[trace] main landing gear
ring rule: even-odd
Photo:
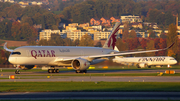
[[[59,69],[48,69],[48,73],[59,73]]]

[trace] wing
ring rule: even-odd
[[[6,51],[13,52],[15,50],[8,49],[7,46],[7,42],[4,44],[4,48]]]
[[[173,42],[173,44],[166,48],[162,49],[152,50],[142,51],[128,52],[119,53],[121,52],[118,53],[110,54],[93,55],[89,56],[85,56],[71,57],[60,57],[55,59],[54,62],[57,62],[60,61],[58,62],[63,61],[68,61],[76,59],[81,59],[79,58],[88,59],[86,60],[90,61],[96,58],[107,58],[115,56],[119,56],[132,54],[145,53],[150,52],[154,52],[166,50],[170,48],[175,44]]]

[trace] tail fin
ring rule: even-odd
[[[122,22],[116,22],[116,23],[112,31],[109,35],[109,36],[104,45],[103,48],[110,49],[114,49],[116,43],[117,37],[116,37],[118,33],[117,33],[119,29],[119,27],[121,23]]]

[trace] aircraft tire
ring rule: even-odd
[[[148,68],[151,68],[151,66],[148,66]]]
[[[52,69],[52,73],[56,73],[56,70],[54,69]]]
[[[59,69],[56,69],[55,72],[58,73],[59,73]]]
[[[76,73],[80,73],[81,71],[80,70],[76,70]]]
[[[15,74],[20,74],[20,72],[21,71],[17,70],[16,69]]]
[[[48,69],[48,73],[52,73],[52,69]]]

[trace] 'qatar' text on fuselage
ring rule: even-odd
[[[53,50],[31,50],[31,56],[35,58],[36,60],[37,58],[38,57],[55,57],[55,51]]]

